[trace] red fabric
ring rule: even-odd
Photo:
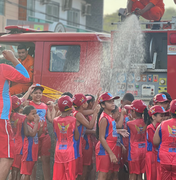
[[[57,139],[57,141],[55,151],[55,162],[58,163],[64,163],[69,162],[75,159],[75,154],[74,143],[73,138],[76,125],[76,118],[69,116],[63,118],[61,116],[54,119],[53,124],[54,129]]]
[[[75,160],[76,162],[76,178],[78,175],[82,175],[83,171],[83,157],[79,157]]]
[[[12,129],[10,124],[9,120],[0,119],[0,158],[14,158],[14,142]]]
[[[22,150],[25,136],[24,135],[23,127],[23,123],[26,117],[25,115],[17,113],[13,113],[11,116],[10,122],[11,122],[12,129],[14,133],[15,147],[15,154],[21,154],[22,156]]]
[[[105,134],[105,138],[108,145],[113,152],[116,147],[116,143],[118,138],[117,138],[118,136],[116,127],[116,123],[112,117],[107,114],[103,112],[100,117],[99,121],[99,125],[100,123],[102,119],[102,118],[106,118],[107,121],[107,125]],[[109,155],[105,150],[100,141],[99,140],[96,146],[96,155],[105,155],[109,156]]]
[[[128,129],[130,134],[129,139],[129,150],[128,161],[132,161],[134,162],[139,161],[145,159],[146,149],[147,151],[146,134],[146,130],[147,126],[145,124],[143,119],[135,119],[135,120],[127,122]]]
[[[19,64],[14,68],[11,66],[4,64],[0,64],[0,119],[10,119],[11,107],[11,97],[9,91],[9,81],[12,81],[22,83],[26,83],[30,81],[29,76],[25,68],[20,64]]]
[[[152,8],[148,11],[143,14],[142,13],[142,17],[143,17],[148,20],[150,20],[159,21],[163,15],[165,11],[164,7],[164,3],[160,1],[162,3],[158,3]],[[143,0],[137,1],[135,0],[134,4],[133,2],[132,10],[133,12],[136,8],[143,9],[149,2],[149,0]],[[156,2],[151,2],[154,3]],[[154,1],[156,0],[152,0]]]
[[[161,180],[176,180],[176,166],[170,165],[165,165],[161,164]]]
[[[23,155],[17,154],[15,155],[14,156],[14,160],[12,166],[13,167],[15,167],[19,169],[21,168],[21,164],[22,156]]]
[[[39,146],[38,155],[41,156],[50,156],[51,143],[51,139],[49,134],[46,135],[41,138],[39,138]]]
[[[22,161],[34,161],[34,162],[38,160],[38,133],[36,133],[35,137],[30,137],[32,136],[25,137],[24,142],[23,148],[23,152]],[[34,128],[34,124],[33,122],[31,123],[28,122],[27,125],[33,129]]]
[[[176,119],[169,119],[171,120],[163,121],[161,124],[161,132],[158,134],[161,134],[161,142],[159,150],[159,154],[160,162],[161,164],[170,165],[176,166],[176,133]]]
[[[74,180],[76,179],[75,174],[75,169],[76,167],[75,160],[65,163],[54,163],[53,174],[53,180]]]
[[[43,131],[42,135],[38,138],[42,138],[46,136],[44,135],[48,133],[47,126],[47,122],[46,117],[48,108],[46,104],[41,102],[40,104],[36,104],[32,101],[30,101],[29,104],[30,105],[34,106],[36,108],[37,112],[37,113],[39,116],[40,117],[40,121],[44,121]]]
[[[22,161],[21,163],[21,167],[20,174],[29,175],[33,174],[32,173],[33,168],[35,164],[35,162],[33,161]]]
[[[139,161],[130,161],[128,162],[129,168],[129,173],[132,174],[140,174],[145,173],[145,158]]]
[[[146,167],[146,172],[147,180],[156,180],[157,178],[157,154],[152,152],[153,151],[150,151],[146,153],[146,165],[145,163]]]
[[[158,161],[157,164],[157,180],[161,180],[161,165]]]
[[[156,128],[152,125],[154,124],[151,124],[147,126],[147,132],[148,136],[147,141],[152,143],[152,147],[153,145],[154,149],[153,148],[151,149],[157,151],[156,148],[158,147],[153,144],[153,139],[155,132],[155,131],[158,125],[156,125]]]

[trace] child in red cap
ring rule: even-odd
[[[75,143],[79,138],[79,132],[76,123],[76,118],[75,118],[71,116],[72,110],[73,101],[72,100],[69,96],[62,96],[58,101],[58,106],[61,113],[60,117],[55,118],[53,122],[54,131],[57,139],[55,151],[55,157],[53,173],[53,180],[75,180],[75,168],[76,170],[75,156],[77,149],[75,145]]]
[[[19,113],[19,112],[21,109],[21,101],[17,96],[13,96],[11,97],[12,103],[12,112],[10,118],[10,120],[12,128],[14,135],[15,148],[14,149],[14,160],[12,166],[12,179],[17,179],[20,173],[21,164],[22,152],[24,140],[24,137],[23,124],[26,117],[25,115]]]
[[[176,175],[176,100],[172,100],[170,104],[170,110],[171,116],[172,118],[166,121],[163,121],[157,128],[154,135],[153,141],[154,145],[159,146],[158,155],[158,162],[160,162],[161,166],[161,180],[164,180],[175,179]]]
[[[131,105],[128,105],[124,106],[126,109],[131,110],[131,114],[134,119],[134,120],[127,122],[128,132],[130,133],[129,140],[129,145],[128,162],[129,166],[130,180],[137,179],[142,179],[142,173],[145,173],[145,163],[146,147],[147,149],[146,142],[146,130],[147,126],[144,121],[145,118],[146,121],[148,117],[148,112],[145,103],[141,100],[134,100]],[[142,118],[143,114],[144,114],[144,120],[143,118]]]
[[[32,173],[33,168],[38,158],[38,138],[42,133],[43,126],[44,122],[41,122],[39,123],[40,118],[37,114],[35,107],[29,105],[24,108],[23,113],[24,114],[26,115],[26,118],[24,122],[24,136],[25,134],[23,149],[23,153],[22,157],[20,174],[22,174],[22,178],[20,179],[29,180]]]
[[[78,124],[78,128],[80,136],[78,141],[74,142],[76,143],[77,151],[77,153],[75,159],[76,157],[76,178],[78,175],[82,175],[83,171],[83,165],[82,148],[82,143],[86,128],[88,129],[92,129],[94,127],[95,121],[97,117],[98,112],[98,108],[95,109],[93,114],[91,122],[90,120],[89,122],[83,114],[87,108],[88,105],[86,97],[82,94],[75,94],[73,98],[73,104],[75,108],[75,110],[73,114],[76,119]]]
[[[158,94],[156,95],[155,95],[153,99],[154,105],[160,105],[161,106],[167,111],[169,108],[170,101],[168,100],[165,94]]]
[[[114,100],[121,98],[117,96],[113,97],[110,93],[106,92],[107,93],[102,94],[99,99],[99,103],[101,106],[101,108],[97,118],[97,137],[99,137],[99,140],[96,146],[96,168],[98,172],[98,179],[102,180],[106,180],[108,176],[108,172],[115,168],[113,167],[120,161],[120,157],[117,157],[116,154],[117,152],[116,145],[118,138],[118,137],[115,120],[112,117],[112,112],[115,108]]]
[[[151,107],[148,112],[149,116],[150,116],[150,120],[151,124],[147,126],[147,145],[146,162],[146,172],[147,180],[155,180],[160,179],[158,174],[159,172],[157,174],[157,168],[159,171],[159,167],[157,164],[157,156],[158,150],[156,146],[154,145],[153,144],[153,139],[155,131],[158,125],[162,122],[164,115],[164,113],[166,113],[165,109],[162,106],[156,105],[152,107]]]

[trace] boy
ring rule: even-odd
[[[20,174],[19,175],[21,166],[22,153],[24,140],[24,129],[23,124],[26,117],[25,115],[19,113],[19,112],[21,109],[21,101],[17,96],[13,96],[11,97],[12,101],[12,113],[10,119],[10,120],[14,135],[15,148],[14,155],[14,161],[12,165],[12,178],[13,180],[17,180],[17,178]]]
[[[74,140],[72,139],[78,140],[79,138],[79,134],[78,129],[76,123],[76,118],[75,118],[69,115],[72,113],[72,103],[73,105],[72,99],[68,96],[62,96],[58,101],[58,106],[61,113],[62,114],[58,117],[54,119],[53,124],[54,129],[57,140],[55,151],[55,158],[53,173],[53,180],[75,180],[75,168],[76,170],[75,157],[76,149]]]
[[[33,168],[38,158],[38,136],[40,136],[42,132],[43,125],[43,121],[39,123],[40,118],[37,114],[35,107],[29,105],[24,108],[23,113],[24,114],[26,115],[26,118],[24,122],[24,136],[25,134],[23,149],[23,154],[21,164],[21,169],[20,173],[22,174],[21,180],[30,180],[30,176],[32,173]],[[40,124],[40,128],[37,127],[39,127]],[[39,131],[37,130],[39,129]]]
[[[55,110],[53,106],[53,103],[49,102],[47,103],[50,105],[51,109],[51,112],[48,108],[46,104],[41,102],[43,92],[44,88],[39,84],[34,84],[36,85],[32,85],[27,92],[23,97],[23,99],[27,100],[30,94],[32,98],[32,101],[29,102],[29,105],[31,105],[35,107],[38,115],[39,115],[40,119],[40,121],[44,121],[43,133],[42,134],[39,139],[39,156],[41,156],[42,166],[43,171],[44,175],[44,179],[46,180],[50,179],[50,153],[51,143],[51,139],[48,133],[47,127],[47,123],[46,119],[52,122],[55,116]],[[36,177],[36,168],[35,168],[32,176],[35,177]]]

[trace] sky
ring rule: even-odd
[[[119,8],[123,8],[126,7],[127,0],[104,0],[104,15],[108,14],[112,14],[112,13],[117,11]],[[171,7],[175,7],[176,10],[176,4],[174,4],[174,0],[163,0],[166,8]]]

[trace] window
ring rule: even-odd
[[[59,22],[59,4],[47,4],[46,7],[46,15],[47,13],[46,18],[48,20],[50,20],[54,22]]]
[[[69,10],[67,15],[68,25],[77,26],[79,26],[80,20],[80,11],[75,9],[70,9],[72,10]]]
[[[5,4],[5,0],[0,0],[0,15],[4,15]]]
[[[28,16],[36,16],[34,15],[35,9],[35,1],[33,0],[27,0],[27,10],[28,8],[27,12]]]
[[[77,72],[79,71],[80,57],[80,46],[78,45],[72,45],[66,46],[62,45],[60,46],[53,46],[51,47],[50,56],[50,71],[57,72]]]

